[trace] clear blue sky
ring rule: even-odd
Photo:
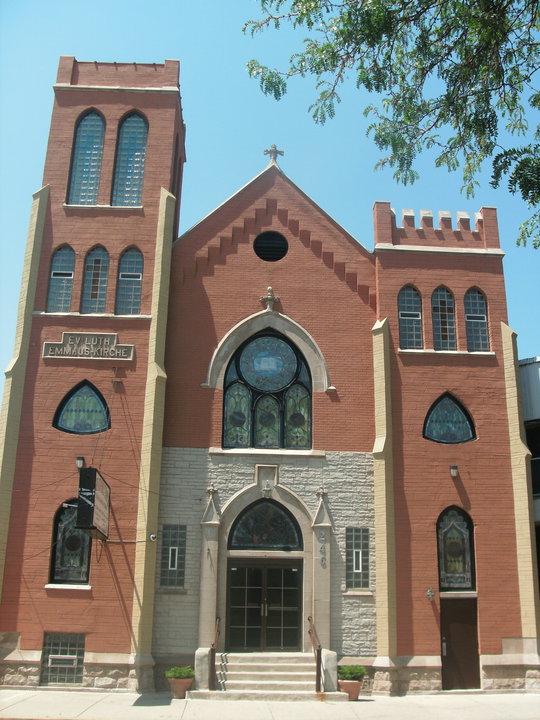
[[[434,169],[427,156],[420,166],[421,180],[409,187],[396,185],[390,171],[374,172],[378,152],[365,134],[366,122],[361,112],[368,99],[355,90],[353,81],[345,91],[336,118],[321,127],[314,124],[307,110],[314,93],[312,81],[295,81],[285,99],[278,103],[262,95],[255,81],[249,79],[244,65],[252,56],[273,65],[286,59],[291,52],[292,32],[271,33],[253,38],[242,34],[243,21],[258,16],[258,3],[254,0],[190,2],[183,0],[158,0],[154,5],[140,0],[95,0],[91,3],[0,0],[0,180],[2,261],[0,283],[2,313],[1,318],[0,364],[4,369],[11,358],[19,293],[20,276],[32,193],[40,188],[53,98],[52,88],[60,55],[73,55],[80,60],[160,62],[169,57],[181,61],[181,88],[187,132],[187,158],[181,216],[181,231],[187,229],[266,167],[263,150],[275,142],[286,153],[279,163],[285,173],[369,250],[373,245],[372,205],[377,200],[390,201],[400,219],[402,208],[431,209],[436,217],[439,210],[476,212],[482,205],[498,207],[502,246],[507,254],[505,260],[509,321],[518,336],[520,358],[540,355],[540,250],[514,247],[519,222],[527,216],[526,204],[504,190],[491,190],[487,171],[475,198],[470,201],[460,194],[460,175]]]

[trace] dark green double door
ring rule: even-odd
[[[227,648],[231,651],[251,652],[258,651],[295,651],[300,649],[302,592],[302,561],[262,561],[244,560],[236,561],[230,560],[228,567],[227,634]]]

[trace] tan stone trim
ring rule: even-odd
[[[113,86],[97,86],[76,85],[60,83],[53,84],[53,89],[70,90],[97,91],[113,92],[120,91],[142,93],[154,93],[179,94],[179,87],[135,87]]]
[[[2,590],[13,485],[26,370],[32,324],[32,313],[34,305],[44,227],[49,200],[49,186],[45,186],[33,195],[25,256],[24,260],[13,357],[5,373],[6,377],[4,391],[0,424],[0,597]]]
[[[304,328],[289,317],[283,314],[268,310],[264,310],[246,318],[229,330],[220,341],[210,361],[206,381],[202,383],[202,387],[223,387],[225,372],[229,361],[235,351],[243,342],[256,333],[271,328],[281,333],[290,339],[303,354],[310,368],[312,379],[313,391],[326,392],[331,386],[327,364],[322,352],[314,339]]]
[[[308,456],[315,457],[325,457],[327,453],[323,450],[297,450],[275,449],[239,448],[223,449],[219,447],[209,447],[209,455],[226,455],[249,456],[254,456],[258,455],[280,457],[278,456],[297,457],[304,457]]]
[[[424,349],[398,349],[398,354],[416,354],[423,355],[427,354],[440,355],[448,355],[452,356],[459,355],[474,357],[478,356],[482,357],[489,356],[495,356],[495,352],[481,352],[459,351]]]
[[[33,663],[41,661],[42,651],[40,650],[22,650],[17,648],[10,652],[2,656],[1,661],[6,663],[9,662],[31,662]]]
[[[148,362],[141,448],[141,465],[139,487],[137,529],[132,616],[132,652],[138,656],[151,654],[155,586],[156,543],[146,542],[151,533],[157,533],[163,422],[165,401],[166,373],[164,367],[164,356],[166,335],[171,253],[176,199],[162,187],[158,216],[152,300],[152,318],[149,334]]]
[[[375,404],[375,429],[376,437],[373,450],[374,458],[375,555],[376,563],[377,651],[379,656],[390,656],[396,653],[396,584],[393,479],[392,424],[391,382],[389,332],[388,319],[376,322],[372,329],[373,341],[374,394]]]
[[[522,634],[524,638],[538,637],[540,622],[540,608],[538,588],[538,574],[536,558],[534,518],[530,471],[530,453],[525,442],[525,434],[518,388],[518,365],[516,335],[505,323],[501,323],[507,411],[508,417],[512,482],[514,497],[514,504],[518,576],[520,600]]]
[[[506,254],[504,251],[494,248],[487,248],[483,249],[477,248],[450,248],[434,246],[394,245],[390,243],[377,243],[374,249],[374,254],[378,251],[390,251],[413,252],[429,252],[453,254],[488,255],[502,257]]]
[[[512,654],[503,653],[495,655],[480,655],[480,666],[525,666],[529,668],[535,667],[540,669],[540,657],[538,653],[520,654]]]
[[[90,585],[64,584],[56,583],[50,583],[43,586],[47,590],[76,591],[90,591],[93,587]]]
[[[414,667],[441,668],[441,658],[439,654],[434,656],[404,656],[378,657],[374,659],[373,664],[374,667],[382,666],[385,667]]]

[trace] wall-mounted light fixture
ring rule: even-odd
[[[426,595],[429,600],[431,601],[433,600],[435,596],[435,592],[432,588],[428,588],[427,592],[426,590]]]
[[[77,456],[76,459],[76,467],[79,469],[83,468],[85,465],[85,458],[82,456]]]
[[[459,469],[457,465],[451,465],[450,468],[450,474],[452,478],[457,478],[459,473]]]

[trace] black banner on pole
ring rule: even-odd
[[[108,539],[109,525],[110,488],[96,468],[90,467],[79,468],[79,486],[77,520],[77,528],[85,530],[94,537],[104,540]]]

